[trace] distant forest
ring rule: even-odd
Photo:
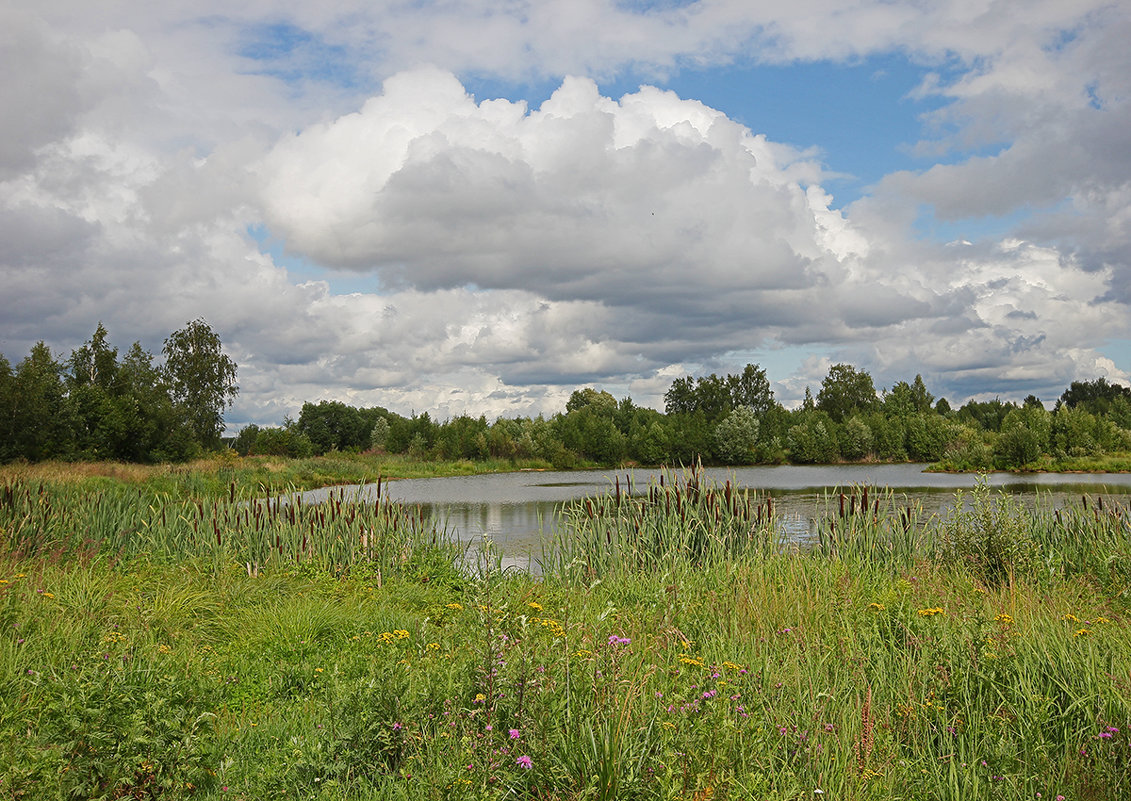
[[[456,460],[539,460],[561,470],[587,465],[646,464],[806,464],[851,461],[935,462],[947,470],[1039,468],[1055,461],[1131,452],[1131,390],[1102,379],[1071,383],[1050,411],[1033,395],[1020,404],[1000,401],[970,402],[955,410],[927,390],[920,375],[877,394],[870,374],[845,363],[832,366],[815,398],[809,392],[800,408],[789,411],[775,401],[763,368],[749,364],[739,375],[688,377],[675,380],[666,394],[664,414],[591,387],[573,391],[564,411],[549,417],[497,419],[463,416],[435,422],[427,412],[406,417],[380,407],[355,408],[334,400],[304,404],[298,418],[280,427],[247,426],[232,443],[240,454],[316,455],[334,451],[373,451],[408,454],[419,459]]]
[[[337,451],[405,454],[421,460],[504,460],[540,462],[559,469],[626,464],[804,464],[867,461],[932,462],[953,470],[1040,468],[1059,462],[1131,453],[1131,389],[1099,379],[1072,383],[1049,410],[1033,395],[1020,404],[998,400],[969,402],[957,409],[929,392],[920,375],[878,392],[870,374],[849,364],[833,364],[814,398],[808,390],[800,408],[788,410],[775,400],[764,370],[753,363],[737,374],[679,378],[666,391],[664,413],[590,387],[574,390],[563,411],[550,417],[488,419],[463,415],[439,422],[425,412],[406,417],[381,407],[356,408],[337,401],[305,402],[298,417],[279,426],[248,425],[232,440],[222,441],[223,413],[237,393],[235,363],[222,352],[220,339],[204,320],[195,320],[165,340],[160,364],[136,342],[121,359],[100,323],[91,339],[60,362],[42,342],[14,367],[0,354],[0,461],[79,460],[184,461],[228,446],[241,455],[308,457]]]
[[[235,363],[222,352],[220,339],[202,318],[167,336],[163,346],[164,363],[155,363],[153,355],[135,342],[123,357],[109,343],[107,331],[100,322],[91,338],[60,362],[42,341],[14,368],[0,353],[0,461],[27,460],[106,460],[130,462],[184,461],[222,448],[223,414],[238,392]]]

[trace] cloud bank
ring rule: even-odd
[[[265,1],[241,8],[175,3],[125,5],[113,19],[61,3],[4,12],[0,67],[29,78],[0,88],[3,107],[27,110],[0,119],[0,351],[15,362],[40,338],[65,352],[87,338],[101,319],[122,349],[135,339],[157,351],[165,334],[204,314],[240,365],[241,394],[231,421],[276,423],[306,400],[333,398],[408,412],[523,414],[558,411],[574,387],[593,383],[656,405],[673,377],[692,370],[732,370],[786,348],[818,354],[773,377],[787,403],[818,383],[831,361],[848,360],[874,372],[880,386],[922,373],[933,391],[951,398],[1053,396],[1077,377],[1127,381],[1130,364],[1104,355],[1107,341],[1131,339],[1127,304],[1131,296],[1131,148],[1127,144],[1131,15],[1115,4],[1035,3],[1021,21],[989,4],[796,3],[752,10],[744,3],[702,2],[641,8],[614,3],[488,3],[341,5],[329,10]],[[918,172],[893,171],[859,200],[838,206],[830,190],[836,168],[805,143],[774,143],[721,110],[650,84],[690,65],[858,58],[901,51],[930,71],[917,92],[937,99],[917,149],[937,162]],[[1016,216],[1011,233],[948,243],[915,233],[924,209],[941,222]],[[468,75],[504,82],[551,78],[557,88],[539,104],[471,95]],[[609,97],[596,81],[628,71],[644,77],[640,90]],[[272,256],[257,230],[282,245]],[[334,291],[344,278],[359,291]]]

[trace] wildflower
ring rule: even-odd
[[[53,593],[49,592],[42,592],[43,596],[50,599],[54,599],[55,597]]]
[[[608,644],[613,646],[626,645],[631,644],[631,639],[619,637],[615,635],[610,635],[608,639]]]
[[[461,604],[453,602],[446,605],[446,608],[454,610],[461,610],[464,608]]]
[[[926,608],[924,609],[919,609],[918,614],[923,617],[928,617],[943,614],[945,614],[945,610],[941,608]]]
[[[407,630],[398,629],[393,632],[394,636],[398,639],[404,639],[409,638],[410,634]]]
[[[869,605],[869,609],[875,611],[884,611],[886,607],[881,603],[874,602]]]
[[[998,622],[1004,625],[1011,625],[1015,622],[1012,616],[1006,613],[1001,613],[996,616],[995,619]]]
[[[543,606],[538,603],[533,601],[528,603],[528,606],[536,611],[544,611]]]
[[[441,647],[439,643],[435,642],[427,643],[427,650],[439,650]]]
[[[482,693],[477,693],[474,699],[474,703],[484,703],[486,700],[486,696]]]
[[[516,729],[510,729],[508,733],[510,739],[516,740],[520,738],[520,730]]]
[[[1079,622],[1079,619],[1073,613],[1068,613],[1062,616],[1062,620],[1066,621],[1075,622]]]
[[[523,769],[531,769],[533,765],[531,756],[525,755],[521,755],[516,760],[516,765]]]
[[[1090,634],[1090,630],[1085,628],[1081,628],[1075,632],[1075,637],[1081,637],[1086,636]]]
[[[393,722],[392,727],[394,731],[399,731],[403,729],[403,723],[399,722]]]

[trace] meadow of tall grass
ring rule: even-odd
[[[419,459],[403,454],[334,452],[307,458],[293,458],[277,456],[239,456],[229,449],[198,460],[184,463],[141,464],[114,462],[16,462],[0,465],[0,483],[13,481],[76,485],[89,490],[130,486],[145,492],[180,499],[229,495],[233,484],[239,492],[258,494],[374,482],[379,477],[390,479],[469,475],[529,469],[549,469],[549,462],[534,459],[442,460]]]
[[[1131,539],[1127,508],[1099,498],[1027,510],[981,485],[944,519],[928,518],[890,492],[865,487],[828,495],[817,542],[804,550],[779,539],[772,499],[686,473],[641,490],[622,485],[566,508],[558,540],[546,543],[538,575],[507,568],[488,543],[475,560],[410,509],[341,495],[320,508],[255,497],[240,490],[186,501],[123,487],[9,480],[0,490],[0,798],[629,799],[1123,799],[1131,796],[1131,641],[1128,633]]]

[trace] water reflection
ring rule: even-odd
[[[533,564],[556,532],[560,504],[619,487],[626,492],[642,493],[662,476],[655,470],[541,472],[533,471],[475,476],[402,480],[382,483],[380,490],[383,497],[422,507],[424,513],[471,548],[489,538],[506,557],[504,564]],[[862,486],[892,489],[898,506],[921,506],[926,515],[944,513],[954,504],[956,489],[972,489],[979,479],[975,475],[922,473],[923,465],[785,466],[704,470],[709,479],[773,497],[782,539],[802,547],[815,540],[818,520],[837,511],[831,506],[839,491],[849,493]],[[997,474],[985,477],[989,484],[1034,503],[1037,496],[1057,506],[1079,501],[1082,496],[1116,496],[1124,506],[1131,497],[1131,474]],[[320,503],[331,491],[357,495],[371,501],[377,497],[378,485],[315,490],[303,494],[304,503]]]

